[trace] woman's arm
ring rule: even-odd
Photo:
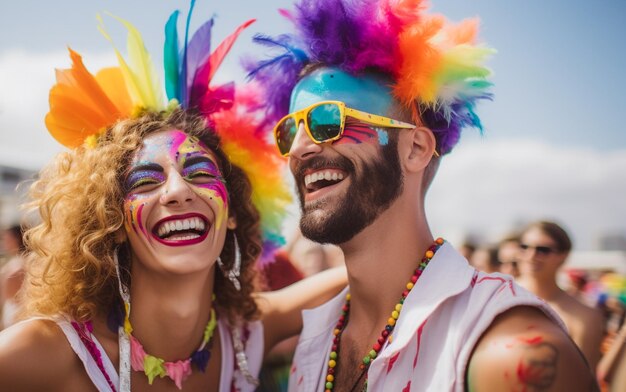
[[[345,267],[341,266],[321,272],[280,290],[256,294],[256,300],[262,315],[265,333],[265,352],[269,351],[275,344],[287,338],[298,334],[302,328],[302,310],[316,307],[328,301],[341,291],[347,285],[347,275]]]

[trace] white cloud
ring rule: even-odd
[[[463,235],[473,234],[490,241],[494,241],[518,224],[541,218],[553,219],[563,224],[572,235],[577,249],[590,249],[599,235],[614,232],[620,232],[626,235],[626,205],[623,201],[626,195],[626,150],[605,153],[583,148],[563,148],[547,145],[537,141],[509,140],[505,141],[483,141],[460,146],[449,156],[445,157],[427,197],[427,215],[436,235],[449,236],[451,240],[459,241]]]

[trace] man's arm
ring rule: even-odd
[[[341,266],[324,271],[311,276],[280,290],[269,292],[257,293],[256,298],[264,325],[265,337],[265,348],[266,352],[279,342],[297,334],[301,331],[303,324],[301,313],[303,309],[309,309],[320,305],[335,297],[347,284],[347,275],[345,267]]]
[[[526,391],[530,392],[549,391],[595,391],[599,390],[592,372],[581,353],[573,342],[560,327],[548,319],[540,310],[529,307],[516,307],[497,317],[478,342],[470,358],[467,374],[467,384],[469,392],[502,391]]]

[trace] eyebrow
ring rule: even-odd
[[[136,172],[145,171],[165,172],[164,171],[163,167],[158,164],[154,163],[146,162],[140,162],[135,166],[130,169],[127,175],[127,179],[129,177]]]
[[[183,165],[183,169],[189,167],[198,163],[209,163],[213,166],[214,166],[216,170],[219,170],[219,168],[214,160],[213,160],[207,156],[200,153],[196,153],[186,158]]]

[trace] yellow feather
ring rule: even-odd
[[[158,77],[154,66],[144,44],[140,34],[132,24],[116,16],[109,14],[123,24],[128,31],[127,47],[130,65],[126,62],[121,54],[114,44],[112,39],[105,29],[103,20],[99,14],[97,17],[99,24],[98,29],[112,44],[118,59],[119,64],[130,92],[134,105],[154,111],[160,111],[165,109],[165,102]]]

